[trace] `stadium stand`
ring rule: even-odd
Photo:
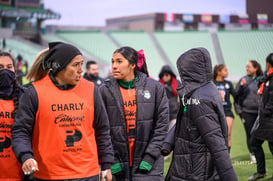
[[[160,70],[163,65],[166,64],[159,55],[155,46],[151,40],[148,34],[142,31],[113,31],[108,33],[121,45],[119,46],[129,46],[137,50],[143,49],[147,62],[149,73],[151,75],[155,78],[157,79]]]
[[[264,31],[260,30],[258,31],[252,30],[254,31],[219,31],[218,34],[219,40],[223,54],[224,59],[229,71],[229,75],[230,79],[238,79],[238,76],[244,75],[246,71],[245,69],[246,65],[249,60],[254,60],[258,61],[261,65],[263,70],[265,69],[265,59],[268,54],[273,51],[273,31]]]
[[[111,58],[112,54],[116,48],[117,48],[113,42],[106,37],[106,35],[100,31],[58,31],[57,34],[59,36],[63,39],[68,41],[74,44],[84,51],[88,52],[98,59],[103,61],[107,64],[111,64]]]
[[[56,34],[50,33],[52,34],[44,34],[43,37],[44,41],[48,42],[57,41],[65,42],[73,44],[77,46],[83,54],[84,60],[84,61],[92,59],[92,60],[96,60],[100,68],[100,70],[99,71],[101,76],[108,76],[110,67],[110,61],[107,62],[102,60],[98,57],[93,54],[89,51],[88,47],[82,47],[75,43],[75,42],[68,40],[65,38],[61,36],[58,35],[60,34]],[[104,55],[100,56],[103,57],[103,56]]]
[[[176,66],[176,61],[179,56],[184,52],[192,48],[197,47],[204,47],[208,49],[211,55],[212,63],[213,65],[217,64],[217,62],[215,52],[213,46],[212,39],[209,32],[207,31],[186,31],[182,32],[180,31],[178,32],[155,32],[154,34],[160,45],[163,49],[164,49],[165,53],[175,68]]]
[[[23,56],[23,61],[27,61],[30,66],[36,57],[39,51],[40,52],[43,48],[43,46],[38,45],[27,40],[19,38],[14,38],[12,39],[8,39],[6,40],[7,48],[6,46],[6,51],[11,51],[12,55],[16,58],[19,54]]]

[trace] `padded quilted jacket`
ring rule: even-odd
[[[169,120],[169,113],[168,100],[163,86],[155,80],[149,78],[144,74],[140,72],[137,72],[137,79],[134,83],[136,91],[137,112],[136,115],[135,145],[133,163],[132,169],[129,165],[129,152],[124,113],[123,102],[118,83],[114,78],[107,79],[100,88],[100,91],[106,108],[110,123],[110,129],[112,142],[114,149],[115,163],[121,163],[122,171],[113,176],[113,180],[122,181],[163,181],[164,179],[163,175],[164,161],[163,157],[161,154],[161,147],[164,139],[167,132]],[[147,173],[140,172],[139,168],[140,162],[144,160],[152,165],[152,169]]]

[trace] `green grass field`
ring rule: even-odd
[[[246,140],[245,131],[243,125],[240,120],[240,119],[237,115],[233,123],[232,132],[232,143],[231,152],[230,154],[233,165],[239,181],[247,181],[248,177],[252,175],[256,170],[256,164],[250,164],[250,159],[248,150],[246,144]],[[264,151],[265,151],[266,161],[267,177],[263,179],[259,179],[262,181],[265,181],[270,179],[272,177],[273,169],[273,161],[272,156],[268,148],[268,145],[266,140],[263,145]],[[168,158],[165,162],[164,172],[165,176],[167,172],[172,158]]]

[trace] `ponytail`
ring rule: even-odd
[[[43,65],[44,63],[43,61],[46,55],[48,54],[49,50],[48,48],[47,48],[39,52],[30,69],[27,75],[27,80],[32,81],[36,81],[41,79],[46,76],[49,71],[50,70]]]
[[[19,100],[20,86],[18,82],[14,76],[15,81],[14,79],[15,83],[13,87],[13,92],[12,97],[14,105],[14,109],[12,113],[12,115],[13,119],[18,109],[19,105]]]
[[[146,74],[147,76],[148,77],[149,77],[148,68],[146,63],[146,59],[143,51],[142,49],[138,51],[137,50],[138,60],[136,67],[136,71],[137,70]]]
[[[213,71],[213,80],[217,80],[216,79],[218,75],[218,72],[222,70],[225,66],[224,64],[218,64],[220,65],[215,65]]]

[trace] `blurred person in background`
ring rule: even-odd
[[[6,47],[6,41],[5,36],[2,40],[2,50],[4,51]]]
[[[87,80],[92,82],[99,86],[103,83],[104,79],[100,77],[99,76],[98,66],[96,62],[91,60],[89,61],[87,61],[86,66],[86,72],[83,77]]]
[[[210,54],[205,48],[194,48],[187,51],[180,56],[177,61],[177,68],[180,75],[182,86],[177,89],[177,91],[181,99],[180,107],[175,126],[169,131],[164,143],[162,151],[164,154],[168,154],[173,148],[173,157],[166,177],[166,181],[191,180],[206,181],[211,180],[232,181],[236,181],[237,177],[234,171],[228,152],[228,140],[227,125],[223,109],[222,100],[217,89],[212,81],[212,68]]]
[[[17,160],[12,150],[11,141],[11,128],[14,122],[14,117],[18,109],[19,103],[19,95],[21,95],[23,91],[20,87],[16,80],[15,66],[15,62],[13,58],[9,53],[5,52],[0,52],[0,126],[1,124],[0,131],[0,171],[1,169],[0,176],[0,180],[19,181],[22,179],[23,175],[21,168],[21,164]]]
[[[115,161],[111,168],[111,172],[113,175],[113,181],[163,181],[164,158],[161,154],[161,146],[167,132],[169,121],[169,117],[168,100],[163,86],[157,81],[150,78],[147,68],[146,61],[143,50],[137,51],[130,47],[122,47],[114,51],[112,58],[112,69],[113,77],[106,79],[104,83],[100,88],[101,94],[106,108],[110,123],[111,135],[115,155]]]
[[[253,153],[254,152],[257,162],[257,172],[252,175],[248,180],[251,181],[255,181],[266,176],[265,157],[262,145],[265,140],[269,141],[268,142],[269,148],[273,155],[273,53],[270,53],[266,59],[266,68],[267,72],[265,76],[260,80],[260,84],[258,94],[261,95],[261,101],[259,105],[259,116],[254,125],[251,134],[251,142],[250,142]],[[273,181],[273,177],[269,180]]]
[[[29,62],[25,61],[22,67],[23,76],[22,79],[22,85],[25,85],[29,83],[28,79],[27,81],[28,67],[28,63]]]
[[[228,76],[228,71],[227,67],[223,64],[218,64],[220,65],[215,65],[213,71],[213,81],[217,88],[221,97],[222,98],[224,111],[226,118],[228,129],[228,139],[229,153],[232,145],[231,140],[232,124],[233,126],[234,115],[232,111],[232,105],[230,100],[230,96],[232,95],[234,99],[234,96],[235,94],[233,86],[231,82],[227,80],[225,80]]]
[[[22,85],[23,84],[23,80],[22,82],[24,74],[22,70],[22,64],[20,63],[21,64],[17,64],[16,68],[16,72],[17,72],[16,78],[19,84]]]
[[[177,94],[177,90],[176,90],[181,84],[176,78],[176,76],[169,65],[164,65],[166,66],[163,66],[159,74],[159,81],[165,88],[166,93],[168,98],[169,106],[169,118],[170,122],[169,125],[169,129],[175,124],[177,115],[179,108],[179,97]]]
[[[247,75],[243,76],[239,81],[236,86],[235,91],[235,110],[236,112],[240,117],[244,126],[246,134],[246,139],[247,145],[250,155],[250,162],[252,163],[256,163],[256,161],[255,157],[251,148],[250,141],[251,135],[250,133],[255,121],[256,120],[258,115],[259,101],[259,95],[257,94],[259,81],[261,78],[263,74],[260,64],[256,61],[255,60],[251,60],[246,64],[246,69]]]
[[[83,59],[81,52],[75,47],[69,44],[58,42],[51,42],[48,49],[43,50],[37,57],[32,66],[28,75],[28,79],[33,82],[26,89],[20,100],[24,104],[20,104],[17,112],[12,130],[12,147],[17,158],[22,164],[22,170],[27,175],[34,173],[35,180],[57,180],[90,181],[99,181],[99,163],[101,166],[101,181],[105,178],[108,181],[112,180],[110,169],[113,159],[113,153],[110,134],[109,123],[105,108],[98,89],[94,84],[81,78]]]

